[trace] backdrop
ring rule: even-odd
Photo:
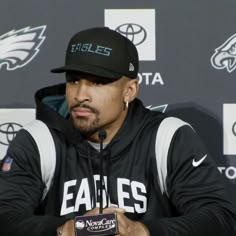
[[[70,37],[77,32],[89,27],[100,26],[107,26],[118,31],[133,41],[139,51],[140,59],[140,71],[138,75],[140,86],[139,96],[147,107],[154,110],[160,110],[179,117],[191,123],[203,140],[214,158],[221,173],[229,195],[236,205],[236,99],[235,95],[236,81],[236,30],[234,26],[236,21],[236,0],[223,0],[180,0],[176,1],[166,0],[133,1],[121,0],[102,0],[98,1],[90,0],[56,0],[52,1],[44,0],[39,1],[21,0],[2,0],[0,7],[0,131],[0,160],[3,156],[9,144],[23,125],[35,118],[35,111],[34,94],[37,89],[64,81],[64,75],[51,74],[49,69],[63,65],[66,48]]]

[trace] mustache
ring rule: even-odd
[[[73,109],[78,108],[83,108],[88,109],[94,113],[99,114],[99,111],[95,108],[85,104],[77,103],[79,104],[76,104],[72,106],[71,106],[69,110],[70,110],[71,113]]]

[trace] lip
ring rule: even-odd
[[[94,113],[89,109],[83,108],[74,108],[72,111],[73,114],[78,117],[86,117],[91,115],[92,114]]]

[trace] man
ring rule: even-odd
[[[33,236],[74,235],[75,216],[95,216],[100,214],[103,205],[103,213],[116,213],[118,223],[119,235],[132,236],[167,236],[171,235],[180,236],[223,236],[233,234],[236,218],[232,205],[226,197],[219,173],[211,158],[191,126],[179,119],[146,109],[136,97],[138,92],[138,83],[136,79],[138,71],[138,54],[136,48],[129,40],[118,33],[107,28],[91,28],[75,34],[70,41],[67,49],[65,66],[52,70],[56,73],[66,72],[66,84],[61,84],[41,89],[36,93],[37,117],[38,121],[33,122],[19,132],[9,147],[0,172],[0,220],[1,236],[12,235],[18,236],[29,235]],[[105,177],[100,179],[101,170]],[[81,227],[82,221],[76,226]]]

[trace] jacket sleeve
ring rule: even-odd
[[[174,217],[157,219],[150,222],[144,222],[150,230],[151,235],[172,236],[207,236],[211,235],[218,236],[231,236],[236,235],[235,226],[236,228],[236,211],[226,196],[221,175],[211,157],[194,131],[188,126],[184,126],[175,133],[168,152],[167,167],[167,176],[166,181],[168,198],[176,212],[176,216]]]
[[[65,219],[56,216],[42,215],[36,215],[36,211],[40,204],[44,185],[42,181],[41,174],[39,155],[37,147],[31,136],[26,131],[20,130],[9,147],[7,153],[2,162],[2,166],[0,170],[0,222],[1,236],[7,236],[11,235],[20,236],[26,235],[37,236],[43,236],[47,235],[51,236],[56,235],[56,228],[65,222]]]

